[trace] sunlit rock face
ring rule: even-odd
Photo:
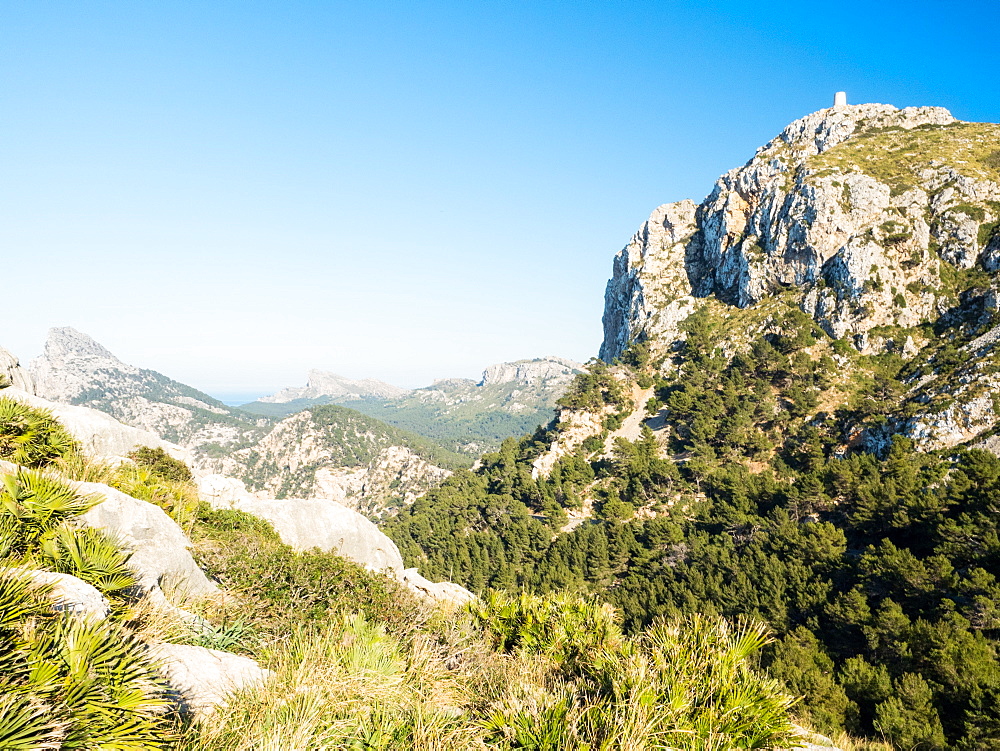
[[[683,201],[658,207],[617,257],[606,294],[602,359],[618,358],[630,342],[643,339],[664,347],[683,335],[677,327],[703,297],[743,309],[774,295],[788,295],[830,334],[863,346],[866,333],[879,326],[912,326],[935,318],[955,302],[949,282],[955,270],[1000,268],[1000,236],[987,230],[1000,219],[1000,187],[991,149],[996,150],[1000,126],[960,122],[939,107],[897,108],[879,103],[828,108],[793,122],[743,166],[724,174],[701,205]]]

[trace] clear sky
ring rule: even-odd
[[[129,363],[154,369],[214,394],[261,393],[303,383],[309,367],[418,387],[438,377],[475,376],[489,363],[552,354],[586,361],[600,347],[603,294],[614,254],[656,205],[705,196],[718,174],[742,163],[791,120],[831,104],[834,91],[847,90],[850,101],[943,105],[961,119],[1000,121],[1000,2],[895,0],[835,3],[698,1],[316,2],[297,1],[121,2],[2,0],[0,6],[0,271],[4,300],[0,343],[25,360],[40,352],[47,327],[69,325],[89,333]]]

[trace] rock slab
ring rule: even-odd
[[[254,659],[222,651],[197,646],[162,643],[150,647],[151,656],[162,665],[163,675],[169,687],[171,698],[182,713],[196,719],[208,716],[217,709],[225,705],[228,698],[237,691],[261,686],[273,675],[272,671],[262,668]]]

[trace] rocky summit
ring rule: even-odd
[[[108,413],[125,424],[153,432],[167,440],[195,450],[195,462],[208,446],[218,451],[250,441],[263,432],[266,422],[229,407],[206,394],[154,371],[125,363],[89,336],[70,327],[50,329],[42,355],[28,364],[36,394],[52,401],[89,407]]]
[[[699,298],[711,297],[745,309],[774,294],[787,294],[834,338],[843,338],[864,352],[904,345],[875,335],[881,326],[912,327],[936,318],[955,305],[964,271],[1000,269],[1000,151],[996,150],[1000,125],[961,122],[939,106],[899,109],[881,103],[823,109],[790,124],[743,166],[724,174],[700,206],[689,200],[659,206],[616,257],[606,296],[602,358],[610,362],[631,342],[642,339],[668,346],[681,335],[677,325],[693,311]]]
[[[261,397],[258,402],[279,404],[305,400],[316,400],[321,399],[326,403],[373,397],[380,398],[397,398],[405,395],[409,391],[375,379],[352,380],[330,372],[319,370],[309,370],[306,387],[289,387],[269,396]]]
[[[647,342],[657,354],[673,352],[685,335],[683,322],[696,310],[721,304],[720,315],[741,320],[721,347],[731,355],[758,335],[774,329],[781,310],[790,306],[803,311],[828,335],[843,344],[838,356],[896,354],[913,364],[905,406],[889,417],[888,430],[914,437],[923,448],[953,446],[979,437],[990,448],[996,442],[990,433],[998,419],[992,395],[1000,381],[995,374],[993,342],[998,335],[988,325],[998,308],[1000,286],[992,275],[1000,266],[1000,124],[960,122],[940,107],[897,108],[877,103],[822,109],[790,124],[743,166],[724,174],[700,206],[689,200],[659,206],[615,258],[606,293],[601,358],[611,363],[634,342]],[[960,368],[943,373],[939,365],[940,327],[958,325],[964,332]]]

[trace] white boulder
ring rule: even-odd
[[[174,589],[195,596],[213,594],[218,590],[196,564],[189,550],[191,543],[181,528],[158,506],[132,497],[107,485],[73,481],[72,485],[81,493],[101,495],[105,499],[80,517],[82,522],[88,526],[105,530],[116,537],[133,553],[130,563],[138,571],[141,589],[149,591],[168,581]]]
[[[42,570],[27,570],[22,572],[37,585],[47,586],[49,590],[47,597],[52,603],[54,611],[72,613],[83,616],[104,619],[110,614],[110,605],[106,598],[92,585],[72,575]]]
[[[400,580],[419,596],[441,603],[445,603],[460,606],[477,598],[473,593],[461,586],[452,582],[432,582],[419,574],[417,568],[409,568],[402,571],[400,575]]]
[[[236,691],[261,686],[273,675],[272,671],[262,668],[251,658],[197,646],[162,643],[150,647],[151,656],[161,664],[164,678],[169,686],[172,698],[182,713],[199,718],[209,715],[216,709],[225,705],[228,697]]]
[[[11,387],[0,390],[0,397],[7,397],[31,406],[48,410],[73,436],[80,444],[84,453],[95,458],[108,458],[123,457],[138,447],[161,448],[175,458],[190,463],[191,456],[189,451],[166,441],[148,431],[125,425],[109,415],[94,409],[55,402],[40,397],[18,388]],[[2,355],[0,355],[0,371],[2,371]]]

